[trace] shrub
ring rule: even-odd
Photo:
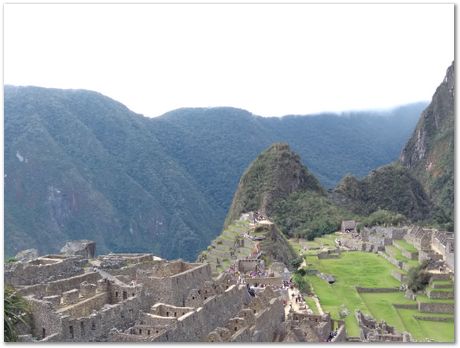
[[[426,270],[429,262],[430,261],[426,260],[418,266],[412,268],[408,271],[407,276],[407,284],[408,288],[414,292],[420,291],[424,290],[429,283],[430,276]]]
[[[304,293],[309,294],[311,291],[310,285],[306,277],[294,272],[293,281],[299,289],[301,293]]]
[[[298,257],[290,261],[290,263],[293,268],[298,269],[301,264],[302,264],[303,260],[301,257]]]
[[[22,323],[28,326],[27,320],[30,311],[27,303],[21,295],[17,294],[14,288],[9,287],[5,287],[4,294],[4,340],[7,342],[15,342],[17,339],[16,324]]]

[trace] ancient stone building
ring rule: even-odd
[[[166,261],[149,254],[109,254],[93,258],[95,250],[92,246],[89,251],[85,248],[94,244],[85,242],[67,244],[66,254],[49,255],[22,262],[6,265],[5,284],[14,286],[30,305],[32,321],[30,327],[21,327],[19,340],[34,342],[83,342],[100,341],[123,342],[198,342],[202,341],[245,342],[263,342],[282,341],[287,334],[284,302],[287,296],[283,291],[281,275],[272,271],[272,277],[260,277],[263,287],[250,295],[246,284],[237,284],[234,277],[224,274],[215,279],[211,277],[210,265],[206,264],[185,262],[181,260]],[[280,271],[284,265],[277,265]]]
[[[352,233],[357,231],[356,229],[357,225],[355,221],[353,220],[343,220],[341,224],[341,232],[346,233]]]

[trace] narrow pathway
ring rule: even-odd
[[[314,301],[316,304],[318,311],[320,315],[323,315],[324,313],[321,306],[319,301],[317,297],[312,297]]]

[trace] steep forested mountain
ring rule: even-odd
[[[402,146],[413,130],[419,114],[426,104],[420,103],[381,113],[352,113],[344,115],[289,116],[281,118],[264,118],[255,116],[246,111],[232,108],[180,109],[156,118],[147,118],[132,112],[121,104],[98,93],[80,90],[64,90],[6,86],[4,91],[5,139],[5,255],[9,256],[24,248],[36,247],[41,252],[55,252],[66,240],[81,238],[94,239],[98,244],[98,251],[150,251],[165,257],[181,257],[191,260],[219,233],[240,177],[251,161],[265,148],[274,142],[288,142],[325,186],[332,186],[347,172],[361,177],[373,168],[396,159]]]
[[[448,69],[445,78],[434,94],[432,101],[421,115],[413,134],[406,144],[401,153],[399,161],[389,165],[378,168],[361,180],[351,176],[346,176],[333,191],[332,196],[336,203],[359,214],[367,215],[379,209],[384,209],[403,214],[413,220],[430,220],[449,230],[453,230],[454,190],[454,129],[455,107],[454,103],[455,87],[454,63]]]
[[[258,211],[266,215],[277,224],[283,233],[290,236],[300,236],[312,239],[316,236],[338,230],[341,219],[350,218],[354,214],[339,208],[326,197],[326,192],[315,177],[300,162],[300,157],[292,151],[287,144],[273,144],[252,162],[241,178],[226,220],[226,226],[239,218],[242,213],[253,211]]]
[[[271,146],[254,160],[241,178],[226,220],[227,224],[238,218],[242,213],[250,211],[259,211],[265,215],[272,216],[274,211],[273,207],[276,202],[280,200],[288,197],[291,193],[299,191],[312,191],[324,195],[325,193],[318,180],[301,164],[299,156],[291,151],[288,145],[279,143]]]
[[[124,106],[97,93],[84,91],[70,91],[7,87],[5,95],[5,235],[6,253],[12,255],[20,248],[35,247],[43,252],[56,251],[66,240],[86,238],[96,240],[99,252],[114,251],[152,251],[163,256],[193,258],[220,226],[219,215],[214,209],[215,203],[198,189],[194,179],[169,156],[146,126],[146,119],[131,112]]]
[[[452,222],[454,218],[454,130],[455,108],[455,70],[454,63],[448,68],[445,78],[436,91],[429,106],[424,110],[414,132],[401,153],[400,160],[422,184],[432,199],[439,207],[437,217],[440,223]]]
[[[428,197],[419,181],[413,177],[407,169],[398,163],[383,166],[373,171],[361,181],[352,176],[345,176],[334,190],[331,196],[336,204],[357,214],[366,216],[378,210],[382,209],[402,214],[413,221],[428,220],[431,216],[432,205]]]

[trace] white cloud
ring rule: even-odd
[[[238,5],[234,4],[192,5],[159,5],[7,4],[4,8],[4,81],[8,84],[96,90],[125,104],[134,111],[150,116],[155,116],[175,108],[193,106],[236,106],[264,116],[387,107],[420,100],[429,100],[454,57],[454,5],[450,4],[296,5]]]

